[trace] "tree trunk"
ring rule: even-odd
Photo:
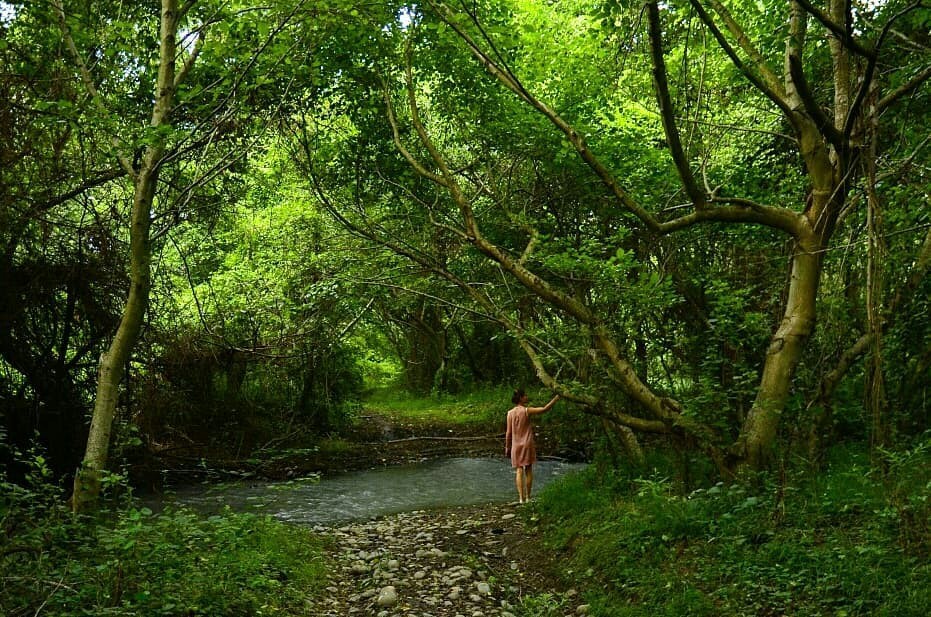
[[[146,148],[140,169],[133,172],[134,195],[130,231],[130,291],[117,332],[107,350],[101,355],[98,371],[98,382],[92,419],[84,459],[75,476],[72,506],[75,511],[86,510],[98,501],[101,487],[101,477],[107,461],[111,430],[118,399],[118,389],[124,366],[128,361],[141,329],[148,301],[151,275],[150,269],[151,253],[150,236],[151,214],[161,160],[167,144],[164,132],[154,132],[155,138],[152,144]],[[156,88],[156,96],[150,126],[158,127],[167,125],[175,88],[175,64],[176,44],[175,39],[178,17],[177,0],[162,0],[160,35],[160,60]]]
[[[142,326],[150,289],[150,268],[151,252],[149,239],[150,213],[158,171],[138,175],[136,183],[132,219],[130,249],[130,288],[128,297],[118,329],[108,349],[100,357],[95,403],[84,460],[75,477],[73,499],[73,507],[75,511],[83,510],[99,498],[101,473],[106,465],[111,428],[118,400],[118,390],[123,368],[129,358]]]
[[[739,465],[747,465],[755,469],[763,467],[770,460],[779,422],[788,398],[793,375],[802,355],[806,343],[814,328],[816,309],[816,301],[822,264],[822,255],[819,251],[820,244],[813,239],[809,238],[798,241],[793,259],[786,307],[782,321],[772,338],[766,356],[760,385],[754,402],[732,451],[737,458]]]

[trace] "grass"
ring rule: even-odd
[[[222,515],[206,517],[180,508],[157,513],[129,505],[93,517],[72,515],[62,503],[61,494],[53,485],[26,489],[0,481],[0,516],[8,543],[0,551],[0,613],[11,617],[22,615],[164,615],[203,616],[306,615],[306,599],[321,591],[326,571],[321,540],[305,528],[285,524],[270,518],[226,512]]]
[[[411,394],[396,388],[384,387],[372,391],[363,403],[363,411],[376,412],[398,423],[432,424],[458,426],[503,424],[507,410],[511,408],[510,399],[512,391],[506,387],[486,388],[456,395],[443,394],[434,396],[427,396]]]
[[[591,614],[614,617],[792,615],[919,617],[931,614],[931,534],[929,530],[931,447],[915,449],[892,464],[887,476],[871,468],[862,452],[838,449],[828,470],[817,476],[799,473],[784,486],[765,476],[758,489],[718,483],[682,496],[662,471],[645,480],[628,471],[600,475],[594,466],[546,488],[535,508],[547,548],[565,556],[567,584],[585,589],[584,601],[591,605]]]

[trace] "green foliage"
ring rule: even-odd
[[[10,483],[0,474],[0,521],[6,541],[0,549],[0,569],[4,574],[4,584],[0,588],[0,612],[6,615],[41,614],[62,616],[118,614],[231,616],[303,614],[305,599],[321,589],[325,571],[320,541],[307,530],[265,518],[227,512],[207,518],[189,511],[169,509],[159,513],[137,505],[124,505],[93,518],[73,515],[64,507],[62,491],[49,481],[40,455],[28,457],[31,483],[25,487]]]
[[[410,423],[448,425],[469,425],[493,427],[503,423],[507,410],[511,407],[510,398],[514,390],[506,386],[475,389],[469,392],[454,394],[438,394],[426,397],[407,393],[393,385],[372,392],[365,398],[364,409],[371,409],[402,424]]]
[[[522,617],[559,617],[565,614],[568,609],[568,599],[555,594],[545,592],[537,594],[522,596],[520,603],[516,610],[518,615]]]
[[[567,576],[571,584],[582,584],[593,615],[719,615],[774,614],[797,615],[925,615],[931,610],[931,599],[926,593],[931,577],[931,565],[928,561],[928,440],[911,450],[889,455],[890,461],[909,461],[907,466],[895,463],[884,483],[858,451],[836,449],[826,472],[821,475],[796,474],[787,483],[765,475],[758,490],[741,485],[710,484],[684,495],[662,474],[642,480],[624,472],[600,477],[593,468],[566,478],[544,490],[535,509],[549,549],[568,552]]]

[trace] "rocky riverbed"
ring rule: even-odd
[[[554,560],[545,554],[527,524],[533,521],[532,511],[514,506],[480,506],[403,513],[379,519],[329,528],[318,525],[314,530],[332,538],[329,556],[333,565],[326,589],[308,605],[309,614],[321,617],[344,617],[351,615],[386,617],[513,617],[528,613],[521,606],[528,599],[547,593],[556,599],[552,604],[567,615],[586,614],[587,608],[573,589],[561,589]]]

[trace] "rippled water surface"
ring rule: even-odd
[[[302,523],[330,523],[369,518],[385,514],[436,507],[512,501],[516,499],[514,473],[506,459],[454,458],[401,466],[327,476],[319,480],[309,479],[273,483],[257,482],[206,484],[178,489],[162,501],[182,503],[207,512],[218,510],[228,505],[234,510],[267,513],[284,520]],[[534,493],[553,479],[583,465],[541,460],[534,467]]]

